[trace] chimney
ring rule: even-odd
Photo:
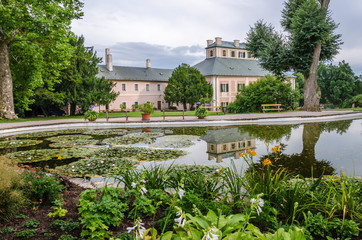
[[[221,45],[222,43],[222,38],[220,37],[215,37],[216,46],[217,45]]]
[[[239,40],[234,40],[234,45],[235,47],[239,47],[240,46],[239,42],[241,41]]]
[[[105,50],[105,59],[106,67],[109,71],[113,71],[112,55],[110,54],[110,50],[111,49],[107,48]]]
[[[207,40],[207,46],[211,46],[209,45],[213,44],[213,40]]]
[[[146,68],[151,68],[151,60],[150,59],[146,59]]]

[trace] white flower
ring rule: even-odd
[[[87,164],[88,167],[92,165],[91,164]]]
[[[256,199],[254,198],[253,197],[250,201],[252,204],[255,203]]]
[[[178,223],[178,227],[184,227],[184,226],[186,222],[186,217],[181,208],[180,208],[176,206],[175,209],[176,207],[177,213],[176,211],[176,216],[180,216],[177,218],[173,220],[177,223]]]
[[[216,233],[218,230],[215,226],[211,228],[206,234],[205,236],[204,234],[203,240],[218,240],[220,235],[217,235]]]
[[[112,164],[112,167],[115,167],[115,164]]]
[[[262,199],[260,199],[259,204],[260,207],[263,207],[264,205],[264,200]]]
[[[105,163],[103,162],[105,161],[101,161],[101,164]]]
[[[143,225],[145,225],[140,221],[142,220],[138,218],[136,221],[134,226],[132,227],[127,227],[127,229],[128,233],[129,233],[134,230],[136,230],[136,240],[141,239],[143,239],[143,235],[146,230]]]
[[[141,189],[140,189],[142,194],[146,194],[147,193],[147,189],[145,187],[141,187]]]
[[[132,188],[136,188],[137,184],[134,182],[132,182],[131,185]]]
[[[75,168],[75,166],[72,166],[72,168]]]
[[[72,169],[72,173],[73,172],[76,170]]]
[[[182,199],[185,192],[183,189],[179,189],[178,194],[180,198],[181,199]]]

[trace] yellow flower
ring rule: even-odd
[[[263,161],[264,166],[265,165],[272,165],[271,161],[267,158]]]
[[[57,159],[60,160],[63,158],[60,156],[59,155]]]
[[[246,151],[246,150],[238,156],[242,157],[247,154]]]
[[[338,178],[331,181],[333,181],[334,182],[340,180],[342,178]]]

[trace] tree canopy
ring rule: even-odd
[[[51,1],[45,0],[1,0],[0,3],[0,105],[0,117],[11,118],[17,118],[14,111],[13,88],[13,81],[16,90],[23,93],[22,97],[18,98],[17,105],[21,108],[25,108],[33,101],[28,98],[34,95],[34,89],[46,85],[50,90],[58,80],[59,74],[67,65],[73,48],[68,44],[71,20],[80,18],[83,14],[81,11],[83,4],[80,0],[55,0]],[[18,69],[13,71],[15,64]],[[12,72],[14,75],[14,80],[12,77]]]
[[[238,94],[234,102],[228,105],[228,112],[240,113],[243,112],[256,112],[261,111],[261,104],[269,104],[278,103],[282,104],[283,108],[287,108],[294,107],[299,101],[300,96],[298,90],[293,90],[290,83],[280,81],[280,80],[273,76],[267,75],[267,76],[243,88]]]
[[[207,82],[204,76],[200,73],[198,69],[191,67],[186,64],[182,64],[173,71],[171,76],[168,81],[168,84],[164,92],[165,96],[165,100],[170,103],[182,103],[186,109],[186,104],[188,103],[192,106],[202,98],[212,97],[213,92],[212,85]]]
[[[278,76],[283,76],[285,72],[292,70],[303,74],[304,78],[304,109],[310,111],[315,111],[319,110],[320,92],[316,78],[318,64],[320,60],[330,60],[337,54],[341,43],[341,35],[334,33],[338,25],[331,19],[328,7],[330,0],[289,0],[284,3],[281,22],[286,35],[277,32],[272,25],[268,24],[261,20],[257,21],[247,34],[247,41],[246,48],[253,53],[256,58],[258,58],[263,67]]]
[[[350,102],[353,94],[355,83],[358,79],[355,75],[349,64],[343,61],[338,64],[338,66],[330,64],[327,65],[322,63],[319,65],[318,72],[318,83],[321,89],[321,103],[331,103],[337,106],[345,105],[349,105],[348,102]]]

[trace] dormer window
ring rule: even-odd
[[[223,56],[226,56],[226,50],[223,50]]]

